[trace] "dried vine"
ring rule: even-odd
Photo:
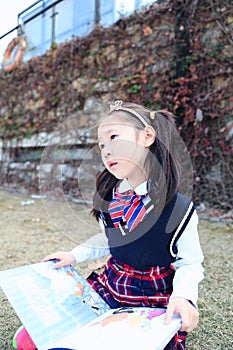
[[[190,152],[194,167],[194,198],[197,203],[203,201],[227,209],[231,207],[233,198],[232,149],[233,124],[232,120],[233,100],[232,48],[233,36],[233,10],[231,0],[173,0],[156,2],[149,10],[142,13],[138,12],[127,18],[121,20],[108,29],[96,27],[91,34],[82,39],[76,38],[64,44],[55,46],[43,56],[34,58],[9,74],[0,73],[0,137],[6,141],[15,138],[20,142],[23,138],[44,131],[48,132],[52,131],[69,116],[83,109],[88,99],[96,99],[103,102],[120,98],[144,104],[154,109],[167,108],[177,115],[177,124]],[[85,122],[87,127],[93,124],[92,114]]]

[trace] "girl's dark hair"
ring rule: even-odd
[[[161,110],[154,112],[140,105],[132,103],[124,103],[122,107],[131,109],[141,115],[146,122],[156,130],[156,137],[154,143],[150,146],[148,155],[146,161],[145,167],[148,173],[148,189],[149,195],[153,202],[156,211],[161,212],[161,208],[169,203],[178,189],[180,181],[180,174],[179,163],[174,155],[173,147],[175,142],[173,142],[177,136],[177,132],[175,124],[175,116],[171,113],[165,110]],[[112,192],[119,180],[106,169],[97,175],[96,184],[96,191],[93,198],[93,208],[90,213],[99,221],[100,215],[100,208],[103,212],[107,212],[108,204],[112,197]],[[134,115],[129,112],[124,112],[124,118],[134,127],[141,130],[145,128],[141,121]],[[108,115],[117,114],[119,110],[115,110],[108,113]],[[122,116],[123,111],[121,111]]]

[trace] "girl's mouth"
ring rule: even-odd
[[[111,169],[112,168],[119,163],[110,161],[107,163],[109,168]]]

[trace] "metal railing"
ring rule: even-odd
[[[59,44],[76,36],[81,37],[89,34],[92,29],[97,25],[108,27],[120,18],[129,14],[135,10],[146,4],[147,5],[155,2],[151,0],[112,0],[110,1],[102,0],[38,0],[18,14],[17,26],[16,26],[0,37],[0,44],[3,47],[5,41],[5,49],[8,43],[13,39],[12,34],[15,36],[21,35],[26,39],[27,47],[22,61],[26,61],[34,56],[42,55],[55,43]],[[2,60],[0,56],[0,65]]]

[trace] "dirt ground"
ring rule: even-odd
[[[80,205],[62,200],[40,199],[8,192],[1,190],[0,195],[0,207],[1,211],[0,224],[0,270],[11,268],[40,261],[44,256],[57,250],[69,250],[80,242],[84,241],[94,233],[99,231],[98,226],[89,213],[91,208],[88,204]],[[232,222],[221,223],[217,220],[211,221],[209,217],[200,220],[199,229],[201,242],[205,258],[205,280],[201,283],[199,303],[200,319],[199,327],[188,337],[187,350],[229,350],[233,348],[232,335],[232,307],[233,303],[232,292],[233,272],[231,264],[233,253],[232,236],[233,238]],[[21,323],[4,294],[0,290],[0,350],[11,350],[12,337],[15,331]],[[85,262],[75,267],[85,276],[90,272],[90,262]]]

